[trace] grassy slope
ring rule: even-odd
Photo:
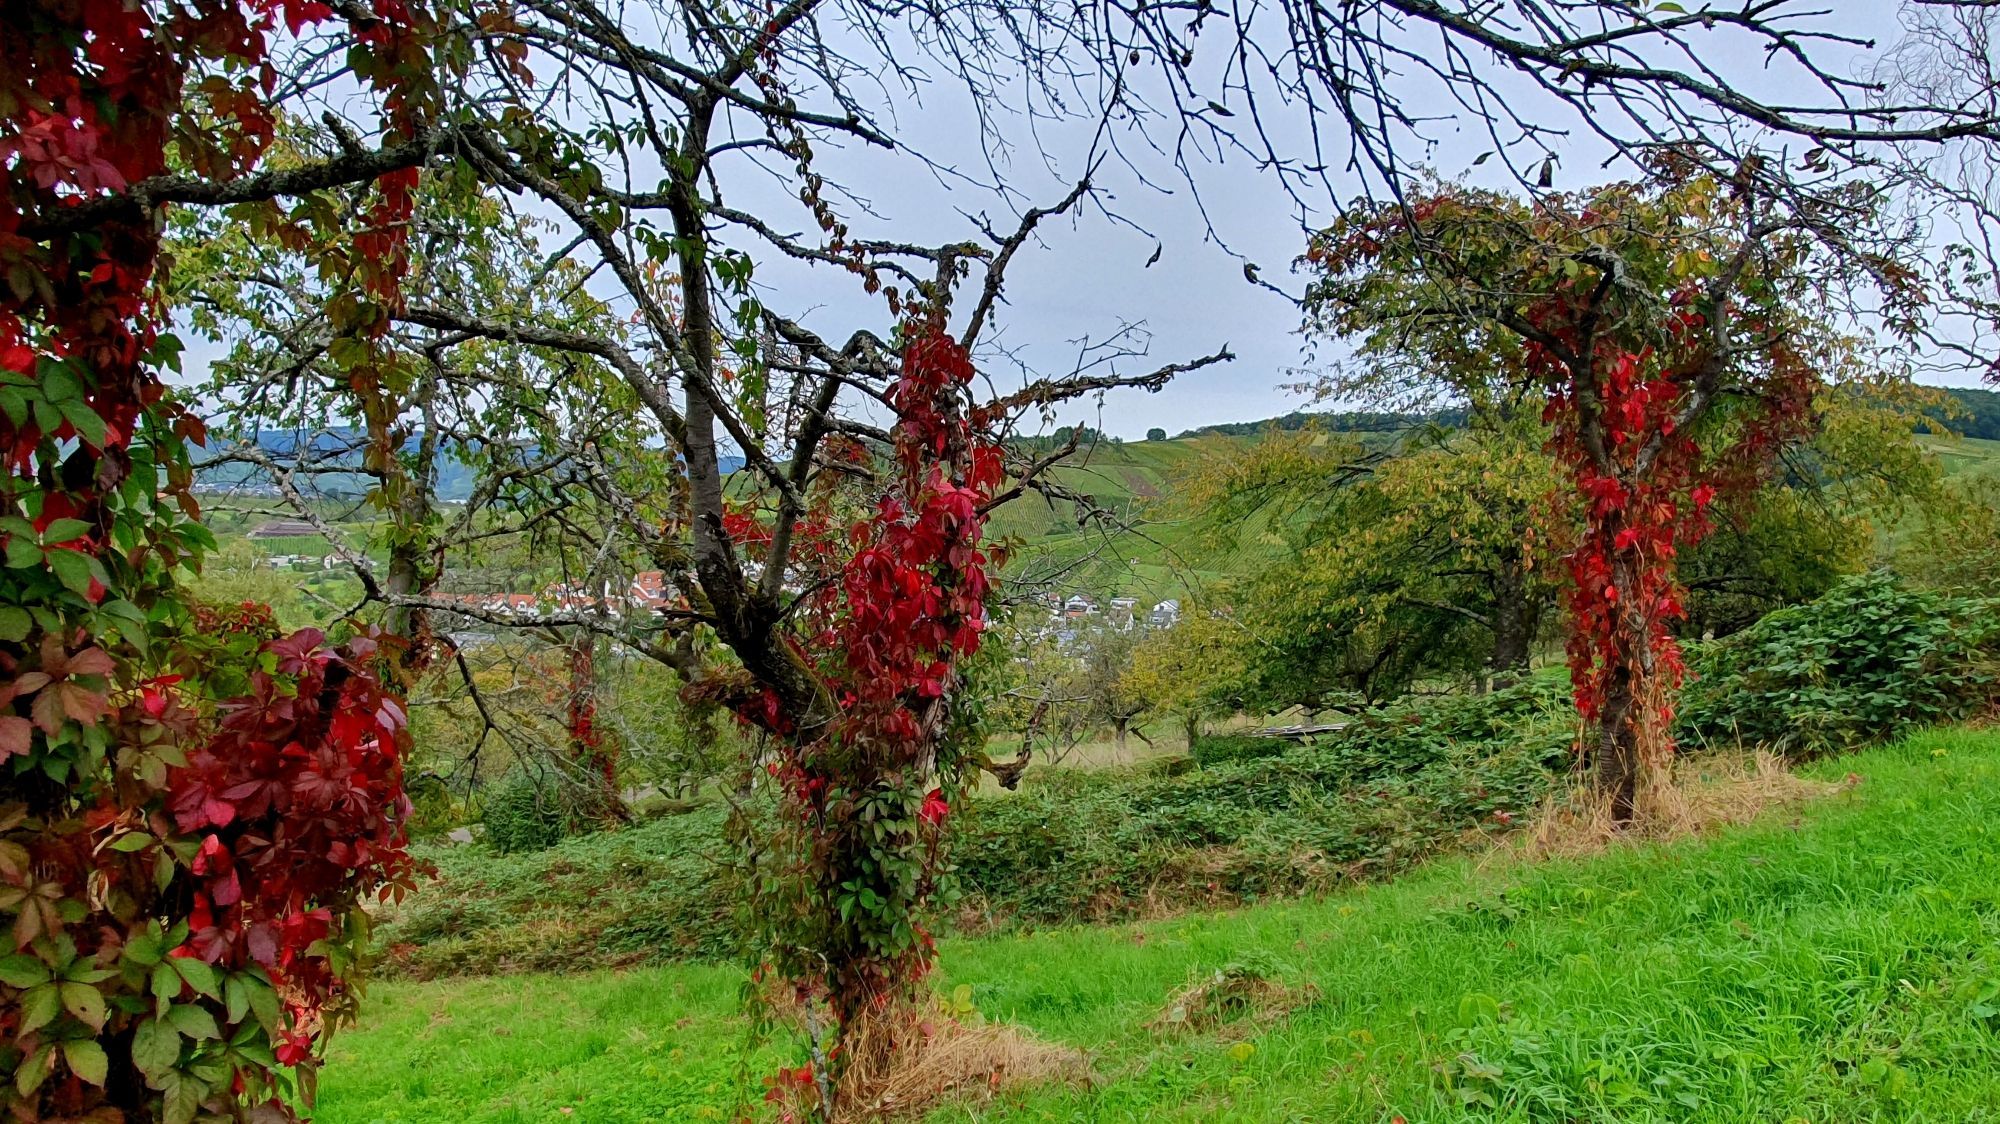
[[[2000,441],[1968,438],[1921,437],[1922,444],[1941,459],[1947,475],[2000,476]]]
[[[1076,526],[1074,509],[1029,496],[998,509],[990,529],[995,536],[1020,538],[1025,548],[1015,572],[1022,575],[1057,575],[1053,585],[1063,591],[1084,590],[1106,596],[1131,595],[1148,604],[1160,599],[1184,596],[1188,586],[1239,574],[1267,548],[1258,536],[1270,516],[1262,513],[1240,532],[1237,548],[1219,551],[1214,543],[1203,540],[1175,509],[1173,498],[1183,480],[1207,462],[1238,454],[1263,437],[1208,434],[1159,442],[1106,443],[1078,453],[1078,463],[1052,470],[1053,478],[1117,517],[1127,529],[1113,530],[1102,525]],[[1365,434],[1361,440],[1386,441],[1386,435]]]
[[[1818,767],[1825,776],[1857,771],[1866,783],[1814,807],[1802,821],[1782,816],[1713,839],[1525,868],[1450,863],[1387,885],[1330,898],[1176,921],[951,943],[943,955],[950,983],[969,983],[981,1011],[1093,1051],[1101,1081],[1096,1091],[1047,1088],[976,1109],[945,1109],[941,1119],[1149,1121],[1490,1121],[2000,1121],[2000,962],[2000,733],[1944,731]],[[745,1023],[731,1014],[736,975],[727,969],[682,967],[564,979],[540,977],[381,987],[366,1026],[336,1038],[318,1119],[322,1123],[573,1120],[590,1124],[722,1118],[737,1076]],[[1240,1042],[1224,1034],[1160,1039],[1143,1026],[1193,976],[1246,960],[1322,990],[1322,1002]],[[1491,998],[1505,1018],[1482,1018]]]

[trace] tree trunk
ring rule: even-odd
[[[595,637],[585,628],[577,628],[569,643],[569,679],[565,715],[572,761],[579,767],[592,790],[585,802],[586,813],[609,824],[629,820],[618,784],[618,758],[616,746],[606,738],[596,719]]]
[[[1512,686],[1522,678],[1528,667],[1538,616],[1537,609],[1527,591],[1527,577],[1517,555],[1504,558],[1493,582],[1494,604],[1492,610],[1494,645],[1488,664],[1491,686],[1497,690]]]
[[[432,406],[436,385],[428,380],[420,384],[417,399],[423,430],[419,437],[413,470],[402,466],[394,419],[370,419],[370,455],[382,458],[379,466],[381,485],[393,498],[388,560],[382,590],[392,598],[427,595],[435,585],[438,570],[430,527],[439,446],[438,427]],[[421,608],[391,603],[384,612],[385,631],[408,642],[408,648],[398,656],[406,669],[420,669],[426,662],[432,639],[430,613]]]
[[[1638,733],[1634,711],[1635,699],[1629,674],[1621,669],[1607,686],[1593,745],[1597,791],[1609,800],[1614,824],[1625,826],[1635,818],[1636,791],[1642,765]]]
[[[1635,820],[1637,789],[1647,769],[1664,765],[1648,759],[1665,744],[1662,705],[1655,682],[1654,637],[1650,621],[1638,608],[1642,560],[1622,553],[1611,564],[1612,579],[1619,595],[1613,628],[1625,657],[1617,661],[1605,685],[1595,740],[1597,788],[1610,802],[1613,822],[1622,827]]]

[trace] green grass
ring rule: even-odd
[[[947,943],[946,984],[969,984],[980,1011],[1091,1051],[1099,1079],[1093,1089],[1046,1088],[936,1114],[945,1121],[1593,1121],[2000,1121],[2000,733],[1943,730],[1816,767],[1817,774],[1866,778],[1854,791],[1714,837],[1535,866],[1448,862],[1395,882],[1332,897],[1172,921]],[[317,1119],[320,1123],[573,1121],[591,1124],[719,1119],[738,1089],[747,1024],[734,1010],[738,973],[719,967],[669,967],[615,974],[435,982],[377,988],[364,1026],[335,1038]],[[1319,988],[1320,1002],[1261,1032],[1160,1038],[1144,1026],[1193,977],[1236,963]]]
[[[1939,458],[1947,475],[2000,476],[2000,441],[1972,438],[1927,436],[1917,439],[1924,448]]]

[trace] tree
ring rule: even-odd
[[[1385,358],[1379,378],[1454,380],[1466,391],[1483,391],[1498,378],[1542,392],[1553,452],[1583,513],[1582,537],[1568,555],[1571,676],[1599,786],[1620,822],[1635,815],[1642,775],[1654,776],[1673,748],[1667,726],[1682,664],[1670,623],[1684,616],[1676,556],[1708,535],[1715,497],[1745,495],[1759,487],[1780,449],[1812,429],[1812,399],[1837,371],[1838,340],[1815,317],[1853,277],[1846,262],[1816,253],[1811,231],[1794,215],[1768,211],[1754,194],[1667,160],[1661,186],[1621,185],[1527,202],[1467,188],[1441,188],[1405,206],[1357,206],[1314,242],[1306,261],[1321,274],[1310,295],[1317,329],[1361,336],[1364,351]],[[1875,270],[1892,307],[1911,303],[1911,274],[1878,257]],[[1848,210],[1856,231],[1866,231],[1867,198],[1855,197]]]
[[[1212,534],[1237,547],[1249,573],[1232,595],[1239,617],[1262,641],[1251,656],[1260,699],[1267,707],[1320,706],[1352,695],[1371,702],[1401,694],[1420,678],[1439,676],[1505,681],[1524,673],[1555,596],[1549,561],[1567,534],[1545,509],[1551,462],[1541,448],[1545,435],[1533,420],[1497,408],[1475,412],[1465,430],[1417,430],[1394,447],[1376,449],[1317,433],[1275,434],[1216,466],[1189,487],[1184,500]],[[1558,528],[1539,542],[1533,533],[1537,515]]]
[[[1878,358],[1857,345],[1847,362],[1856,368],[1815,399],[1811,439],[1782,448],[1767,484],[1753,493],[1719,497],[1711,509],[1712,532],[1678,560],[1687,614],[1676,630],[1685,637],[1725,636],[1741,630],[1775,609],[1816,600],[1845,576],[1863,571],[1878,559],[1878,543],[1884,533],[1912,516],[1928,526],[1952,507],[1938,458],[1920,445],[1913,426],[1945,400],[1944,392],[1911,384],[1902,376],[1876,377],[1869,368]]]
[[[1149,442],[1166,441],[1168,436],[1165,429],[1158,427],[1154,427],[1147,431],[1146,438]]]
[[[0,442],[8,451],[0,520],[9,565],[0,579],[0,756],[11,777],[0,815],[0,911],[10,918],[11,943],[0,958],[0,1097],[13,1118],[190,1120],[201,1114],[291,1119],[294,1097],[310,1098],[321,1034],[352,1014],[365,899],[409,888],[412,868],[403,850],[402,709],[382,681],[384,648],[364,633],[336,645],[315,629],[282,636],[262,605],[210,609],[191,604],[180,583],[214,541],[192,517],[185,443],[202,439],[201,422],[167,397],[158,372],[174,363],[179,343],[162,332],[153,284],[160,238],[143,189],[177,181],[174,165],[218,182],[251,182],[271,124],[257,84],[272,16],[226,2],[155,8],[48,3],[13,11],[0,47],[0,153],[5,153],[0,245]],[[352,57],[395,107],[384,122],[393,144],[407,142],[426,103],[424,83],[403,81],[395,61],[413,28],[383,16]],[[388,235],[356,274],[384,298],[395,286],[395,238]],[[322,182],[368,182],[380,169],[363,159],[322,170]],[[391,225],[400,213],[392,186],[370,214]]]
[[[1175,627],[1148,632],[1133,652],[1130,669],[1121,680],[1121,693],[1152,711],[1177,718],[1187,742],[1191,746],[1210,717],[1233,708],[1243,686],[1246,647],[1251,643],[1243,628],[1222,611],[1202,608],[1192,600]]]
[[[245,340],[218,370],[215,392],[244,438],[269,424],[310,435],[355,430],[372,503],[386,515],[386,567],[350,547],[345,553],[387,629],[406,638],[412,675],[432,656],[432,613],[483,614],[439,595],[443,559],[505,537],[553,542],[572,585],[587,590],[640,564],[664,575],[658,605],[609,612],[588,593],[527,623],[567,630],[571,754],[613,781],[591,697],[591,633],[606,633],[681,672],[691,701],[727,708],[771,739],[788,828],[754,847],[770,964],[831,1010],[840,1045],[816,1040],[813,1095],[830,1112],[845,1078],[866,1083],[892,1040],[862,1023],[901,1014],[932,957],[919,917],[942,867],[940,837],[972,730],[962,721],[956,661],[978,649],[994,560],[979,543],[988,507],[1033,489],[1074,442],[1007,472],[1005,434],[1017,417],[1094,390],[1164,384],[1183,364],[1130,373],[1089,368],[974,400],[969,350],[1000,308],[1005,265],[1044,221],[1088,197],[1088,183],[980,242],[927,247],[851,236],[811,166],[812,144],[826,136],[885,141],[846,98],[847,62],[821,50],[804,4],[767,26],[725,13],[667,47],[633,41],[621,26],[548,17],[482,30],[557,56],[556,77],[654,106],[651,125],[562,132],[468,96],[449,142],[432,145],[409,201],[399,299],[357,302],[344,282],[339,198],[310,194],[292,209],[254,199],[186,230],[191,256],[210,259],[185,289],[213,330]],[[835,344],[764,304],[738,239],[831,270],[884,299],[877,326]],[[743,129],[797,167],[803,215],[823,241],[802,241],[731,205]],[[481,467],[473,503],[447,521],[428,497],[439,463],[451,455]],[[314,506],[303,480],[353,463],[280,463],[248,441],[232,453],[265,466],[302,516]],[[500,190],[533,197],[570,243],[543,262]],[[292,158],[332,163],[351,140],[336,123],[319,132],[288,122]],[[652,145],[665,170],[647,183],[617,154],[624,145]],[[503,50],[487,93],[505,103],[521,58]],[[832,89],[833,113],[801,108],[787,85]],[[726,486],[721,461],[727,445],[749,462]],[[953,322],[953,296],[969,274],[977,295]],[[882,427],[854,399],[882,409]]]

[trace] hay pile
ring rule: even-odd
[[[1146,1025],[1156,1033],[1218,1033],[1225,1037],[1242,1037],[1257,1033],[1318,1001],[1321,993],[1312,984],[1287,985],[1271,977],[1267,969],[1235,963],[1193,981],[1171,998],[1160,1014]]]

